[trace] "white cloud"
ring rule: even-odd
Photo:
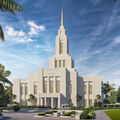
[[[28,43],[33,42],[35,41],[30,38],[23,37],[23,38],[12,39],[14,40],[12,41],[16,41],[18,43]]]
[[[120,36],[117,36],[115,39],[115,43],[118,44],[120,43]]]
[[[15,28],[8,26],[7,27],[6,25],[5,30],[6,35],[11,36],[21,36],[19,37],[25,36],[25,32],[21,31],[23,30],[17,31],[13,29]]]
[[[9,41],[13,41],[17,43],[28,43],[33,42],[35,41],[31,39],[33,38],[31,38],[26,34],[28,33],[26,33],[22,30],[18,31],[14,29],[14,28],[10,26],[6,26],[5,29],[5,33],[7,37],[8,35],[7,40]]]
[[[99,4],[101,0],[89,0],[95,5]]]
[[[36,35],[41,31],[45,31],[45,26],[41,25],[34,24],[36,23],[33,21],[29,21],[26,23],[30,26],[30,30],[28,34],[31,35]]]
[[[120,70],[119,70],[117,71],[116,71],[113,73],[111,74],[116,75],[120,75]]]

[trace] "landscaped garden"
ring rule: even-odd
[[[105,111],[105,113],[109,116],[111,120],[120,120],[120,110],[108,110],[110,111]]]

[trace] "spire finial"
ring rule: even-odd
[[[62,7],[61,16],[61,26],[63,26],[63,9]]]

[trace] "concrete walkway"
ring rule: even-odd
[[[4,113],[5,118],[3,119],[6,120],[76,120],[73,118],[67,118],[55,117],[50,116],[52,117],[46,117],[36,118],[35,115],[37,114],[33,113],[26,113],[20,112],[22,113],[18,112],[15,112],[17,113]]]
[[[97,110],[99,111],[95,111],[96,117],[96,119],[94,120],[111,120],[106,114],[103,110]]]

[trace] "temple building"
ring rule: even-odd
[[[56,37],[56,41],[55,48],[56,46],[55,55],[49,59],[49,68],[40,68],[36,73],[32,73],[29,78],[25,79],[14,79],[13,82],[13,93],[17,96],[15,100],[17,102],[21,104],[22,105],[39,105],[43,106],[43,105],[47,106],[56,107],[61,107],[62,105],[79,106],[93,106],[96,98],[96,94],[101,96],[101,103],[102,101],[102,87],[103,77],[101,76],[95,76],[85,77],[79,76],[75,68],[74,67],[74,62],[72,58],[69,54],[69,47],[68,40],[65,29],[63,23],[63,11],[62,9],[61,21],[61,25],[58,31],[58,35]],[[35,98],[34,102],[32,104],[29,100],[28,102],[29,96],[31,94],[36,97]],[[82,96],[82,98],[80,102],[77,101],[77,96]]]

